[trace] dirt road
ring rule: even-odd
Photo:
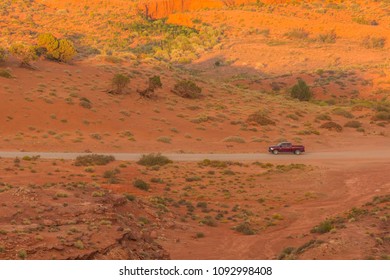
[[[196,153],[192,154],[186,153],[162,153],[173,161],[184,161],[188,162],[193,161],[200,161],[205,159],[216,160],[247,161],[267,161],[282,160],[298,162],[303,162],[309,160],[366,160],[374,159],[377,160],[390,160],[390,149],[386,150],[358,151],[327,152],[307,153],[298,156],[290,154],[284,154],[274,155],[267,153],[234,153],[230,154],[226,153],[214,153],[202,154]],[[88,155],[88,153],[65,153],[37,152],[0,152],[0,157],[7,158],[13,158],[17,157],[22,158],[26,156],[39,156],[45,159],[74,159],[78,156],[83,155]],[[118,160],[137,161],[142,155],[141,153],[98,153],[105,155],[113,155]]]

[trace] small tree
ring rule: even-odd
[[[160,77],[161,76],[154,76],[149,78],[149,89],[153,90],[153,91],[159,88],[162,88],[162,83]]]
[[[162,88],[162,83],[160,77],[161,76],[154,76],[149,78],[149,84],[147,89],[140,91],[141,90],[137,90],[141,97],[150,98],[154,97],[154,91],[159,88]]]
[[[112,81],[112,85],[114,89],[112,92],[118,94],[122,94],[124,89],[126,88],[130,81],[129,77],[123,74],[117,74],[113,77]]]
[[[299,79],[296,85],[293,86],[291,90],[291,97],[298,99],[301,101],[307,101],[311,99],[312,97],[312,93],[310,89],[305,82],[301,79]]]
[[[17,58],[21,61],[20,66],[22,67],[31,68],[31,62],[36,60],[38,58],[35,47],[26,45],[21,43],[16,43],[11,46],[9,50],[11,54]]]
[[[180,97],[192,99],[199,98],[202,91],[202,89],[196,85],[193,81],[187,80],[182,80],[175,84],[174,89],[171,91]]]

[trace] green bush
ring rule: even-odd
[[[153,154],[144,155],[143,154],[141,158],[137,163],[137,164],[145,166],[155,166],[157,165],[162,166],[173,162],[165,156],[164,156],[159,153],[156,154],[152,153]]]
[[[330,31],[330,32],[318,35],[317,40],[318,41],[322,43],[335,43],[337,38],[337,36],[334,30]]]
[[[197,84],[192,81],[188,80],[181,80],[175,84],[174,88],[172,92],[179,96],[184,98],[193,99],[200,98],[201,96],[202,89],[196,85]]]
[[[119,172],[121,171],[117,168],[116,168],[112,170],[108,170],[103,173],[103,178],[105,178],[107,179],[107,183],[112,184],[116,184],[120,182],[119,178],[117,178],[117,174],[121,173]]]
[[[229,142],[240,143],[244,143],[246,142],[244,138],[237,136],[228,136],[230,137],[225,137],[227,138],[223,139],[223,142]]]
[[[154,91],[159,88],[162,88],[162,83],[160,77],[161,76],[154,76],[149,78],[149,83],[148,87],[144,90],[138,90],[138,94],[139,93],[141,97],[150,98],[154,97]]]
[[[336,115],[342,116],[346,118],[354,118],[354,115],[348,111],[342,108],[336,108],[331,111]]]
[[[362,123],[358,121],[351,121],[347,122],[344,126],[344,127],[355,128],[360,128],[362,125]]]
[[[53,35],[49,33],[39,34],[37,42],[39,47],[43,49],[46,54],[46,57],[50,59],[62,62],[68,62],[75,56],[77,52],[73,44],[70,40],[66,39],[58,39]]]
[[[290,39],[298,39],[302,40],[303,39],[307,39],[309,35],[309,33],[307,31],[302,28],[296,28],[291,30],[284,34]]]
[[[331,221],[327,220],[326,220],[322,222],[317,226],[315,227],[310,231],[313,233],[319,233],[321,234],[326,233],[332,230],[334,227]]]
[[[390,112],[377,112],[375,116],[374,117],[375,120],[380,121],[390,121]]]
[[[30,67],[30,63],[38,58],[35,47],[26,45],[21,43],[16,43],[12,45],[11,46],[9,50],[10,53],[21,61],[20,65],[22,66],[20,67]]]
[[[162,83],[160,77],[161,76],[154,76],[149,78],[149,89],[154,91],[155,90],[159,88],[162,88]]]
[[[200,223],[208,226],[215,227],[217,226],[217,223],[213,217],[209,216],[205,216],[200,222]]]
[[[0,69],[0,77],[7,78],[9,79],[13,77],[10,71],[5,69]]]
[[[263,126],[270,125],[275,125],[276,123],[268,117],[268,116],[267,112],[258,110],[260,111],[257,111],[248,116],[247,121],[247,122],[251,123],[255,123]]]
[[[126,88],[130,81],[130,79],[127,75],[121,74],[115,74],[112,80],[112,85],[114,89],[113,92],[117,94],[122,94],[124,89]]]
[[[128,193],[124,193],[124,197],[125,196],[127,200],[131,201],[135,201],[136,198],[135,195],[133,195]]]
[[[87,166],[102,165],[106,165],[111,162],[116,160],[115,159],[113,156],[100,155],[96,154],[90,154],[92,155],[79,156],[76,158],[75,163],[76,166]]]
[[[292,97],[301,101],[309,101],[312,97],[312,93],[306,82],[299,78],[297,84],[293,86],[290,93]]]
[[[149,56],[161,60],[179,63],[188,63],[197,58],[200,54],[216,45],[219,41],[223,31],[204,24],[201,25],[198,29],[186,27],[181,25],[169,24],[166,19],[152,20],[147,20],[144,18],[140,18],[129,24],[123,23],[114,24],[127,32],[134,38],[142,37],[145,40],[136,40],[141,42],[131,50],[137,55],[142,57]]]
[[[246,235],[254,235],[256,232],[253,230],[248,222],[244,222],[234,228],[236,231],[242,233]]]
[[[133,182],[133,186],[141,190],[148,191],[150,187],[150,185],[144,181],[140,179],[138,179]]]
[[[332,121],[328,121],[330,122],[327,122],[321,125],[320,128],[328,129],[329,130],[333,130],[339,132],[343,131],[342,130],[342,129],[341,125],[338,124]]]
[[[370,49],[372,48],[377,49],[383,49],[386,43],[386,38],[384,37],[377,37],[365,36],[367,37],[363,38],[362,45],[366,48]]]

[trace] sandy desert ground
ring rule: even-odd
[[[0,206],[0,259],[389,259],[390,155],[390,70],[389,66],[390,4],[386,1],[125,1],[5,1],[0,1]],[[40,34],[50,33],[73,42],[77,54],[69,61],[56,61],[42,55],[21,66],[21,55],[10,51],[15,44],[35,46]],[[301,156],[268,154],[267,147],[285,140],[305,145],[307,152]],[[192,80],[202,91],[196,98],[184,98],[175,93],[175,87],[181,80]],[[78,165],[73,153],[114,155],[116,159],[98,166],[95,162]],[[314,96],[308,101],[300,101],[290,96],[291,89],[299,79],[305,80]],[[137,163],[139,156],[151,153],[164,153],[173,161],[144,166]],[[149,77],[160,77],[162,85],[152,98],[144,98],[138,93],[148,87]],[[129,83],[120,95],[113,92],[113,77],[118,74],[128,77]],[[57,153],[57,160],[44,153]],[[7,55],[1,60],[2,49]]]

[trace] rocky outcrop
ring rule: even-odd
[[[244,3],[255,2],[255,0],[147,0],[139,4],[139,8],[145,15],[145,17],[154,19],[166,17],[175,12],[193,11],[208,8],[220,8],[226,6],[231,6],[238,5]]]

